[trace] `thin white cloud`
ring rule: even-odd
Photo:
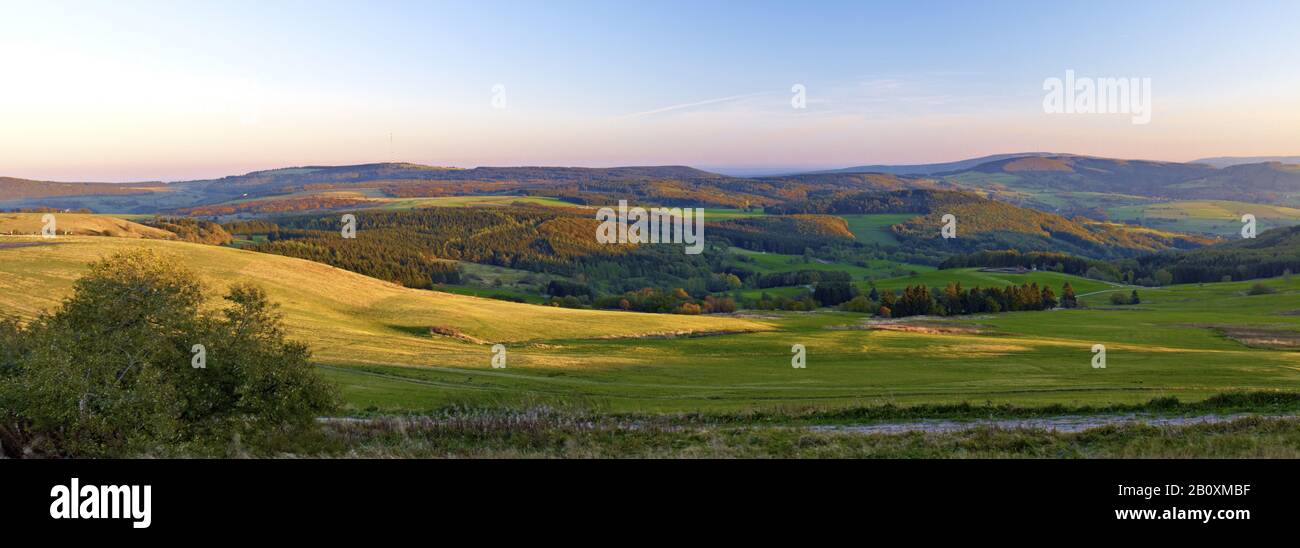
[[[679,110],[715,104],[735,101],[769,94],[772,92],[756,92],[711,99],[668,106],[646,111],[619,116],[618,119],[627,119],[644,117]]]

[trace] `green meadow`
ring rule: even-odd
[[[522,356],[563,355],[573,361],[561,367],[523,365],[502,370],[490,369],[486,352],[466,358],[480,363],[416,368],[371,366],[330,368],[327,374],[343,385],[357,411],[434,410],[450,405],[501,406],[545,404],[624,412],[722,412],[819,409],[951,403],[1089,406],[1142,402],[1165,396],[1194,402],[1217,393],[1244,390],[1293,390],[1300,385],[1300,353],[1248,347],[1224,334],[1233,327],[1264,327],[1288,338],[1300,335],[1300,281],[1268,280],[1279,293],[1248,297],[1246,283],[1212,284],[1144,291],[1141,305],[1108,306],[1100,299],[1089,309],[1009,313],[902,323],[916,330],[871,329],[865,316],[830,311],[762,314],[777,328],[765,332],[672,339],[556,339],[517,350]],[[802,344],[807,350],[807,368],[791,368],[791,345]],[[1092,347],[1098,343],[1106,346],[1106,368],[1094,368]]]
[[[1142,225],[1163,230],[1203,233],[1229,237],[1239,237],[1243,226],[1241,220],[1244,214],[1253,214],[1257,221],[1257,233],[1269,229],[1300,224],[1300,209],[1287,207],[1221,200],[1196,200],[1113,207],[1106,210],[1112,220]]]
[[[848,272],[854,279],[885,278],[898,275],[905,272],[927,272],[935,269],[931,266],[900,263],[893,261],[874,259],[865,261],[865,266],[825,262],[815,259],[806,259],[800,255],[758,252],[731,246],[729,250],[733,255],[747,257],[745,261],[735,261],[736,265],[762,273],[792,272],[805,270],[826,271],[839,271]]]
[[[628,413],[665,413],[828,410],[888,404],[989,404],[1094,406],[1137,403],[1168,395],[1194,402],[1224,391],[1295,390],[1300,384],[1300,353],[1284,349],[1300,338],[1300,280],[1265,280],[1274,294],[1247,295],[1252,282],[1142,288],[1140,305],[1110,306],[1104,298],[1083,298],[1090,308],[882,322],[860,315],[826,310],[804,313],[744,313],[722,316],[686,316],[561,309],[403,288],[315,263],[233,249],[167,241],[67,236],[51,246],[37,238],[5,237],[0,244],[0,308],[25,319],[56,306],[88,261],[127,247],[150,246],[173,255],[218,289],[234,279],[261,283],[281,306],[289,335],[310,345],[323,374],[341,387],[348,413],[424,413],[456,407],[518,408],[536,406]],[[961,281],[964,286],[1035,281],[1057,287],[1068,279],[1081,293],[1128,289],[1056,273],[1000,274],[964,269],[879,280],[881,287]],[[507,368],[491,368],[493,343],[506,345]],[[806,348],[806,369],[790,367],[793,345]],[[1092,347],[1106,345],[1106,368],[1092,367]],[[431,326],[446,326],[453,335],[430,334]]]
[[[378,209],[412,209],[432,207],[463,207],[504,206],[523,204],[556,207],[583,207],[576,204],[553,198],[537,196],[460,196],[438,197],[400,198],[385,198],[379,201]]]
[[[883,245],[897,245],[899,242],[890,229],[891,226],[902,223],[917,216],[917,214],[852,214],[850,215],[838,215],[847,221],[850,230],[857,240],[867,243],[875,243]]]
[[[760,209],[753,209],[747,210],[736,208],[704,208],[704,220],[712,222],[745,218],[763,217],[766,214]]]
[[[1106,293],[1117,291],[1131,291],[1136,288],[1140,294],[1157,290],[1109,283],[1071,275],[1047,271],[1031,271],[1021,274],[1002,272],[988,272],[975,268],[948,269],[940,270],[928,266],[907,264],[899,266],[916,272],[910,275],[875,278],[853,282],[864,292],[869,292],[873,284],[879,290],[889,289],[898,292],[908,286],[923,285],[930,287],[945,287],[950,283],[959,283],[965,288],[979,287],[983,288],[1034,283],[1052,288],[1059,296],[1065,283],[1070,283],[1077,296],[1101,295],[1097,302],[1103,302]],[[742,291],[742,295],[748,298],[757,298],[765,293],[774,297],[796,297],[808,292],[810,288],[799,286],[788,286],[763,289],[750,289]],[[789,270],[799,270],[803,268],[792,268]]]
[[[1120,290],[1132,290],[1128,287],[1071,275],[1048,271],[1029,271],[1022,274],[1003,272],[983,271],[977,268],[941,269],[920,270],[917,275],[913,275],[875,280],[875,286],[881,290],[886,289],[900,290],[910,285],[925,285],[929,287],[944,287],[951,283],[960,283],[964,288],[979,287],[999,287],[1032,283],[1050,287],[1059,294],[1065,283],[1070,283],[1077,295]],[[863,290],[868,290],[871,284],[866,281],[858,284]],[[1146,288],[1138,288],[1140,292]]]

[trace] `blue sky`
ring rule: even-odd
[[[1209,155],[1300,154],[1298,2],[632,2],[533,2],[2,2],[0,72],[11,82],[0,89],[0,174],[61,180],[173,179],[217,175],[277,166],[397,160],[444,165],[588,165],[687,164],[716,169],[783,169],[952,160],[967,156],[1032,149],[1182,161]],[[1068,68],[1086,76],[1151,78],[1155,105],[1151,124],[1137,127],[1122,116],[1046,116],[1041,108],[1044,78],[1061,77]],[[806,87],[808,109],[790,109],[791,86]],[[491,108],[494,85],[505,86],[506,109]]]

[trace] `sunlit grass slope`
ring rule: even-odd
[[[73,213],[53,213],[54,221],[53,227],[58,234],[109,236],[129,238],[170,238],[174,236],[171,232],[143,225],[115,216]],[[31,235],[40,235],[45,224],[43,213],[0,213],[0,234]]]
[[[126,248],[150,247],[172,256],[200,274],[217,294],[234,281],[250,281],[264,286],[273,300],[281,304],[291,335],[309,343],[320,361],[328,363],[377,363],[401,365],[463,365],[475,356],[489,356],[490,343],[518,345],[542,340],[624,337],[693,332],[739,331],[766,328],[761,322],[728,318],[658,315],[551,308],[406,288],[314,262],[229,248],[169,241],[82,237],[61,237],[50,240],[27,237],[0,237],[0,306],[5,312],[27,317],[52,308],[71,291],[73,281],[84,272],[86,263]],[[429,327],[448,326],[464,336],[430,336]],[[15,243],[50,244],[15,247]]]
[[[217,288],[239,279],[260,282],[283,305],[292,335],[311,344],[326,376],[341,385],[350,411],[422,412],[454,405],[492,406],[573,405],[608,411],[685,411],[832,408],[863,405],[972,402],[1086,405],[1141,402],[1165,395],[1194,400],[1233,390],[1296,390],[1300,385],[1300,352],[1256,348],[1237,341],[1228,330],[1243,328],[1265,330],[1267,338],[1300,340],[1300,278],[1265,280],[1275,293],[1248,296],[1249,282],[1142,289],[1140,305],[1110,306],[1102,295],[1087,299],[1089,309],[1007,313],[907,322],[923,329],[879,329],[864,315],[827,311],[718,318],[565,310],[406,289],[317,264],[280,257],[175,242],[93,238],[64,238],[59,245],[13,248],[4,243],[42,241],[38,238],[0,238],[0,308],[28,315],[54,306],[89,261],[120,248],[149,245],[177,255]],[[449,325],[474,338],[507,344],[508,368],[492,369],[490,345],[427,334],[430,325]],[[678,338],[606,338],[686,329],[713,331],[760,329],[753,332]],[[807,368],[791,368],[791,347],[798,343],[807,349]],[[1107,368],[1092,368],[1093,344],[1107,346]],[[1039,272],[1023,276],[1056,286],[1066,275]],[[990,275],[1020,282],[1021,276],[962,271],[972,284]],[[1078,292],[1109,287],[1077,283]]]
[[[1169,230],[1208,233],[1228,237],[1239,237],[1242,227],[1241,218],[1245,213],[1256,216],[1258,232],[1277,227],[1300,224],[1300,209],[1280,206],[1221,200],[1192,200],[1114,207],[1106,210],[1113,220],[1128,222],[1142,222],[1149,226]]]
[[[380,409],[421,409],[454,403],[505,404],[565,401],[617,410],[801,409],[866,405],[952,402],[1091,405],[1140,402],[1165,395],[1194,400],[1229,390],[1294,390],[1300,387],[1300,353],[1252,348],[1224,335],[1223,327],[1250,326],[1300,335],[1300,281],[1265,281],[1279,291],[1269,295],[1246,295],[1249,282],[1144,290],[1141,305],[1108,306],[1099,298],[1090,309],[980,315],[940,321],[937,325],[968,329],[921,332],[864,329],[867,317],[835,312],[771,314],[781,329],[765,332],[674,340],[567,341],[548,351],[591,366],[578,369],[527,365],[502,371],[487,369],[413,369],[371,368],[369,379],[337,371],[330,374],[346,383],[357,402]],[[790,367],[791,345],[807,347],[807,368]],[[1093,344],[1106,345],[1107,368],[1092,368]]]

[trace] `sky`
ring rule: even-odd
[[[1138,2],[802,1],[438,1],[384,2],[276,1],[0,1],[0,176],[69,181],[181,180],[214,177],[276,167],[398,161],[457,167],[523,165],[685,165],[736,173],[947,161],[1006,152],[1040,151],[1177,161],[1213,156],[1300,155],[1300,1],[1149,1]],[[1046,113],[1044,81],[1065,78],[1067,70],[1082,78],[1150,79],[1150,121],[1141,125],[1124,113]]]

